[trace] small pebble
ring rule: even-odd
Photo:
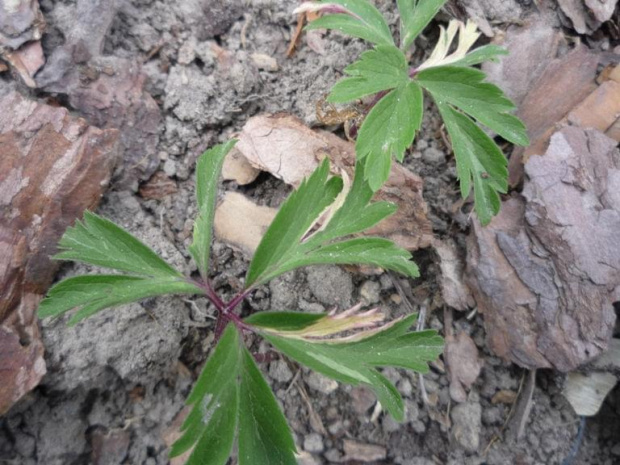
[[[364,282],[360,288],[360,297],[364,300],[367,305],[378,303],[381,299],[380,295],[381,289],[381,285],[377,282],[368,280]]]
[[[335,391],[338,387],[338,383],[335,381],[320,374],[312,371],[306,379],[308,386],[324,394],[330,394]]]
[[[432,164],[440,164],[446,162],[446,155],[444,152],[433,147],[429,147],[423,151],[422,157],[425,162]]]
[[[293,374],[285,361],[281,360],[276,361],[271,363],[269,369],[269,376],[279,382],[284,383],[289,382],[293,378]]]
[[[303,448],[307,451],[313,453],[319,453],[323,452],[324,448],[323,439],[318,433],[312,433],[304,437],[304,443]]]
[[[171,177],[175,176],[177,170],[176,163],[175,161],[171,159],[167,159],[164,163],[163,169],[165,173],[168,177]]]

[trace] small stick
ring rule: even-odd
[[[525,429],[528,420],[531,412],[533,395],[536,383],[536,370],[530,370],[526,377],[522,392],[516,404],[515,403],[514,415],[510,420],[508,436],[516,442],[522,439]]]

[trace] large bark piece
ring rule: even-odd
[[[314,171],[320,161],[327,157],[331,160],[332,170],[337,174],[346,172],[352,180],[355,164],[355,151],[354,144],[344,140],[329,132],[311,130],[300,120],[288,114],[266,115],[255,116],[247,122],[239,135],[238,150],[248,159],[251,164],[262,170],[268,171],[285,182],[296,186]],[[369,230],[368,234],[377,235],[391,239],[404,248],[414,250],[430,246],[433,240],[432,227],[427,215],[427,206],[422,196],[423,180],[395,162],[388,181],[377,193],[376,200],[390,201],[398,205],[398,211],[375,227]]]
[[[89,126],[84,120],[71,117],[66,109],[48,106],[22,97],[14,91],[0,99],[0,231],[0,354],[0,371],[2,375],[0,394],[0,414],[4,413],[13,403],[36,385],[45,372],[45,367],[35,311],[41,298],[52,281],[57,266],[49,257],[55,252],[57,242],[68,226],[87,209],[96,206],[107,183],[117,155],[118,132],[114,130],[102,130]]]
[[[503,358],[528,368],[553,367],[564,372],[572,370],[605,350],[611,337],[615,320],[613,302],[620,299],[620,159],[616,141],[595,130],[567,127],[555,134],[545,156],[532,156],[525,167],[527,177],[522,197],[516,196],[504,203],[501,213],[485,229],[475,222],[468,249],[468,277],[479,308],[485,317],[485,325],[491,349]]]
[[[517,114],[523,121],[527,127],[529,136],[532,142],[529,147],[514,149],[509,162],[509,184],[516,187],[523,181],[523,163],[527,161],[530,156],[544,154],[547,148],[549,139],[556,129],[556,125],[567,116],[570,111],[581,102],[597,88],[595,80],[599,60],[599,56],[589,51],[584,45],[577,47],[566,55],[551,61],[529,91],[520,106]]]
[[[487,62],[481,65],[489,80],[499,85],[514,103],[519,106],[535,83],[542,75],[549,64],[556,59],[563,35],[550,22],[545,15],[536,15],[522,25],[512,25],[508,27],[505,33],[494,39],[494,43],[507,49],[509,54],[500,60]]]

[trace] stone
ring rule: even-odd
[[[269,376],[273,379],[281,383],[287,383],[293,378],[293,374],[287,364],[284,360],[278,360],[271,363],[269,369]]]
[[[608,21],[612,18],[618,2],[618,0],[585,0],[585,3],[592,13],[596,19],[601,23]]]
[[[403,378],[398,382],[397,387],[400,393],[405,397],[410,397],[413,393],[413,387],[410,380],[407,378]]]
[[[164,163],[163,170],[166,175],[170,178],[174,177],[176,173],[177,170],[176,163],[173,159],[167,159]]]
[[[324,448],[323,440],[320,434],[312,433],[304,437],[303,449],[311,453],[319,453],[323,452]]]
[[[271,297],[270,307],[274,310],[293,309],[297,305],[298,295],[295,286],[298,273],[294,270],[293,270],[275,278],[269,282]]]
[[[184,65],[188,65],[194,61],[196,57],[196,52],[195,50],[196,44],[194,40],[188,40],[183,43],[179,49],[177,61],[178,59],[179,64]]]
[[[96,428],[91,434],[91,446],[92,448],[91,457],[93,465],[114,465],[123,463],[127,455],[130,443],[131,432],[127,430],[119,429],[108,431],[104,428]]]
[[[477,452],[480,446],[480,436],[482,425],[481,419],[482,413],[482,409],[480,403],[468,403],[470,402],[457,405],[451,410],[452,428],[451,432],[452,436],[460,446],[468,452],[472,453]]]
[[[42,36],[45,26],[45,21],[37,0],[0,0],[0,49],[5,49],[16,50],[24,44],[30,41],[38,41]]]
[[[263,70],[273,72],[279,71],[279,67],[277,61],[274,57],[264,54],[259,53],[255,53],[250,56],[253,62],[259,70]]]
[[[321,465],[322,462],[319,459],[308,452],[304,451],[298,451],[298,454],[296,454],[297,464],[300,465]]]
[[[307,385],[311,388],[326,395],[333,393],[338,387],[338,383],[334,380],[316,372],[312,371],[307,377],[305,377]]]
[[[340,268],[336,266],[328,266],[316,266],[309,268],[307,275],[307,283],[309,289],[319,302],[327,306],[336,306],[342,309],[346,309],[352,304],[353,284],[351,276]]]
[[[422,159],[426,162],[433,165],[438,165],[446,162],[446,153],[436,148],[431,146],[426,149],[422,152]]]
[[[106,36],[117,12],[118,5],[115,0],[79,0],[67,9],[67,18],[59,24],[66,39],[64,44],[53,49],[44,67],[36,76],[36,86],[46,92],[67,95],[69,105],[91,124],[104,129],[115,128],[119,129],[119,162],[113,180],[117,187],[136,191],[139,182],[149,179],[158,167],[157,145],[159,141],[159,132],[162,119],[158,105],[145,89],[146,76],[143,72],[140,60],[136,58],[130,59],[104,55],[103,50]],[[72,20],[79,17],[79,21]]]
[[[371,444],[367,444],[348,439],[343,440],[343,449],[345,453],[344,461],[357,461],[365,463],[373,463],[387,459],[387,450],[382,446]]]
[[[102,130],[89,126],[84,120],[71,116],[68,110],[39,103],[12,92],[0,99],[0,144],[2,155],[0,162],[0,270],[0,367],[3,380],[0,390],[0,415],[37,384],[46,372],[36,313],[39,302],[52,282],[58,264],[49,257],[55,253],[58,241],[64,232],[84,211],[95,207],[108,183],[117,155],[118,132],[114,130]]]
[[[350,393],[353,409],[358,415],[362,416],[366,414],[376,403],[377,399],[375,395],[369,388],[362,386],[356,386],[351,389]]]
[[[383,417],[382,424],[383,429],[386,433],[390,434],[400,430],[403,426],[395,420],[393,419],[391,415],[387,415]]]
[[[381,286],[379,282],[369,280],[364,282],[360,288],[360,296],[363,300],[365,304],[370,305],[378,303],[381,299]]]

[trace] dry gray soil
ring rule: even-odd
[[[158,150],[161,170],[178,184],[179,192],[162,200],[145,200],[134,192],[113,187],[105,196],[99,212],[133,231],[180,268],[189,270],[188,235],[196,210],[193,199],[193,165],[203,149],[237,132],[249,117],[262,112],[288,112],[316,125],[315,104],[342,74],[342,69],[365,49],[364,43],[329,33],[322,56],[303,44],[290,60],[284,54],[295,23],[293,0],[232,1],[206,25],[186,1],[118,0],[118,12],[105,42],[105,54],[127,57],[143,57],[148,89],[162,110]],[[173,298],[156,299],[104,312],[71,329],[62,320],[42,323],[49,372],[41,385],[0,420],[0,463],[25,465],[130,464],[168,464],[165,437],[212,345],[212,309],[204,299]],[[306,464],[343,463],[345,439],[386,450],[386,458],[368,463],[415,465],[450,464],[620,464],[620,394],[616,388],[599,416],[587,420],[579,450],[571,452],[578,434],[579,420],[561,394],[564,376],[539,371],[529,424],[519,444],[501,438],[511,405],[490,402],[499,390],[518,390],[525,373],[517,367],[506,364],[488,352],[480,316],[455,315],[455,327],[470,334],[484,357],[484,367],[465,404],[451,405],[446,374],[435,370],[425,376],[425,387],[443,416],[430,415],[422,400],[418,377],[395,369],[385,372],[407,400],[407,420],[401,425],[379,411],[368,391],[332,383],[278,356],[262,366],[290,422]],[[297,271],[255,291],[243,312],[288,308],[315,312],[360,301],[380,305],[393,317],[407,312],[389,275],[367,276],[333,267]],[[454,161],[441,139],[436,115],[429,111],[420,138],[406,159],[406,166],[424,177],[426,198],[436,235],[453,237],[462,248],[468,229],[468,215],[451,207],[458,201]],[[415,253],[423,276],[410,284],[414,291],[413,307],[429,307],[428,326],[443,330],[443,312],[433,306],[437,293],[438,260],[430,250]],[[248,263],[247,257],[222,243],[214,243],[214,282],[218,291],[228,297],[238,289]],[[43,44],[48,51],[62,42],[66,21],[80,21],[72,16],[74,1],[46,0],[40,2],[49,25]],[[266,205],[278,206],[290,189],[266,173],[248,187],[225,182],[225,190],[238,190]],[[277,58],[279,71],[259,70],[251,60],[253,52]],[[214,45],[233,53],[232,68],[225,74],[218,68]],[[378,1],[394,25],[397,18],[391,1]],[[83,267],[66,265],[59,277],[86,271]],[[427,52],[433,32],[419,43],[418,56]],[[531,2],[502,2],[526,12]],[[263,352],[268,348],[256,340],[254,347]]]

